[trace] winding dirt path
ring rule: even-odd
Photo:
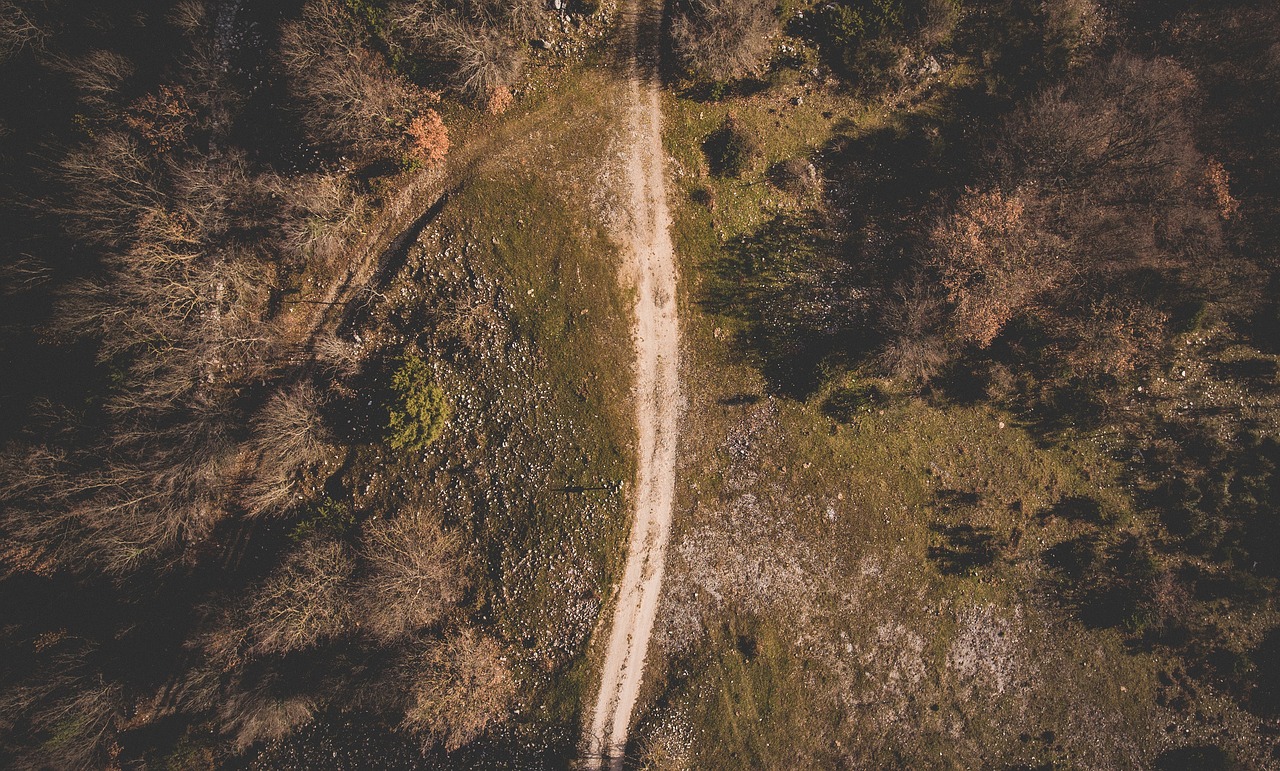
[[[666,195],[656,40],[661,19],[661,3],[638,0],[629,27],[634,55],[628,73],[630,91],[625,175],[627,216],[627,276],[637,293],[634,322],[636,415],[638,438],[638,467],[627,562],[617,598],[599,692],[585,739],[584,765],[591,769],[621,769],[628,730],[642,680],[646,656],[659,599],[673,507],[678,427],[682,402],[679,378],[679,329],[677,311],[677,275]]]

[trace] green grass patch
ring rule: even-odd
[[[437,440],[390,452],[379,446],[365,448],[344,474],[360,510],[374,511],[413,506],[437,511],[472,543],[474,594],[470,614],[503,642],[520,682],[524,709],[511,732],[493,740],[563,748],[566,735],[577,735],[581,701],[592,680],[586,645],[623,559],[629,512],[625,491],[566,492],[565,487],[629,484],[634,474],[630,323],[631,299],[619,282],[619,255],[602,210],[599,178],[615,136],[619,86],[604,74],[573,71],[533,100],[516,107],[494,128],[485,153],[471,157],[466,172],[406,256],[404,267],[382,293],[362,333],[367,342],[393,359],[406,350],[421,352],[409,392],[419,393],[426,382],[439,389],[449,409]]]

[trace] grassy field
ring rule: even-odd
[[[576,749],[582,701],[591,688],[587,644],[621,566],[627,522],[627,488],[571,493],[563,487],[629,484],[634,473],[631,386],[630,296],[617,279],[618,252],[611,234],[601,170],[611,166],[622,92],[608,73],[574,68],[542,86],[490,127],[483,152],[464,154],[468,165],[406,252],[399,267],[374,293],[372,302],[341,331],[367,361],[340,408],[352,450],[332,486],[350,495],[358,518],[409,509],[437,512],[469,541],[471,598],[458,612],[477,621],[500,641],[518,683],[514,720],[445,762],[452,767],[561,768]],[[451,413],[442,437],[423,452],[393,451],[383,442],[388,376],[404,353],[419,353],[445,394]]]

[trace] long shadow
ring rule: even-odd
[[[529,726],[508,727],[482,737],[456,752],[448,753],[438,748],[424,751],[420,741],[397,728],[393,720],[372,714],[334,709],[285,738],[229,761],[223,768],[247,770],[253,768],[310,769],[373,768],[400,771],[516,771],[561,771],[569,767],[575,755],[576,730],[563,726],[531,731]]]
[[[386,288],[406,264],[412,246],[428,226],[437,219],[451,198],[460,188],[456,186],[441,194],[434,203],[421,214],[386,247],[379,257],[377,266],[368,281],[363,296],[347,305],[337,328],[340,333],[349,332],[370,309],[377,293]],[[342,292],[348,290],[348,285],[344,284]]]

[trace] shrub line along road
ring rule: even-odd
[[[661,3],[636,0],[628,25],[633,55],[628,74],[630,92],[623,205],[627,207],[624,276],[636,289],[634,328],[636,417],[638,441],[635,507],[625,570],[617,597],[598,695],[585,738],[584,766],[590,769],[620,769],[633,709],[636,703],[660,593],[673,507],[677,437],[682,402],[679,379],[679,330],[677,312],[677,276],[666,193],[658,69],[658,31],[661,21]]]

